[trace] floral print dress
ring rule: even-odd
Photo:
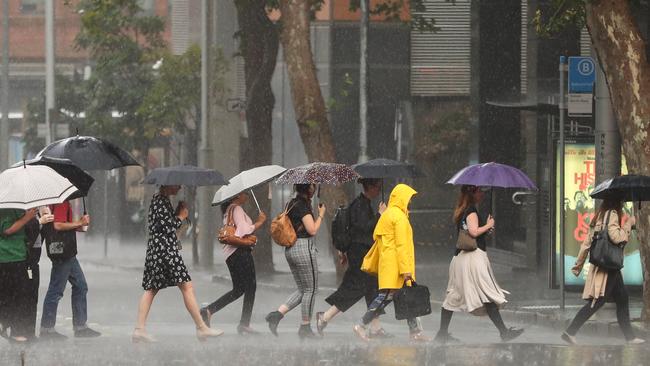
[[[190,276],[179,251],[179,241],[176,235],[176,231],[183,223],[174,214],[174,209],[168,197],[156,193],[151,203],[148,215],[148,226],[149,238],[147,248],[142,286],[146,290],[157,290],[191,281]]]

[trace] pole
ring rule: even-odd
[[[0,171],[6,169],[9,164],[9,137],[9,102],[8,98],[9,90],[9,10],[9,0],[3,0],[3,7],[2,26],[3,32],[2,43],[2,79],[1,83],[2,88],[2,92],[0,104],[0,108],[2,113],[2,119],[0,123]]]
[[[564,208],[565,186],[565,120],[566,106],[564,85],[565,83],[565,73],[567,70],[566,60],[565,56],[560,56],[559,71],[559,93],[560,97],[559,106],[560,119],[559,134],[559,151],[560,157],[559,164],[560,184],[559,191],[560,223],[559,237],[560,251],[560,288],[561,296],[560,309],[565,310],[565,242],[564,238],[565,230],[565,212]]]
[[[360,147],[359,156],[359,163],[363,163],[368,160],[367,151],[367,112],[368,110],[367,95],[368,90],[367,85],[367,70],[368,66],[367,59],[368,40],[369,6],[369,0],[361,0],[360,3],[361,12],[360,29],[360,56],[359,79],[359,88],[360,130],[359,143]]]
[[[104,213],[103,217],[104,233],[104,258],[107,258],[108,254],[108,229],[109,221],[108,217],[109,213],[108,204],[108,187],[110,180],[110,171],[106,171],[105,174],[104,193],[103,191],[104,197]]]
[[[46,128],[46,145],[51,143],[53,140],[53,125],[52,116],[55,106],[55,80],[54,76],[55,70],[54,66],[55,62],[55,49],[54,26],[55,11],[54,4],[54,0],[45,0],[45,44],[46,78],[46,108],[45,112]]]
[[[254,189],[250,189],[250,192],[253,198],[255,203],[258,210],[258,212],[262,213],[261,212],[261,209],[255,194],[253,190]]]
[[[201,24],[201,112],[200,141],[198,155],[199,166],[208,168],[212,166],[211,155],[212,157],[212,150],[210,142],[210,130],[209,126],[210,116],[209,93],[209,81],[211,76],[208,67],[210,60],[209,54],[214,28],[215,17],[213,13],[215,8],[215,2],[210,0],[201,0],[202,17]],[[211,218],[213,214],[210,203],[211,199],[208,187],[198,187],[197,192],[199,215],[198,219],[199,231],[198,243],[199,247],[199,262],[205,267],[211,267],[214,262],[214,230],[212,229],[215,223]]]

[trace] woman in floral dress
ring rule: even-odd
[[[177,285],[181,291],[185,305],[196,325],[198,339],[203,341],[208,337],[215,337],[224,333],[220,330],[211,329],[203,321],[200,315],[190,277],[179,251],[180,242],[176,235],[176,231],[188,215],[188,209],[181,201],[175,211],[169,197],[177,194],[181,186],[161,186],[158,194],[155,194],[151,203],[148,216],[148,230],[149,234],[142,285],[144,289],[139,305],[137,323],[132,338],[133,342],[155,342],[154,338],[147,333],[145,328],[146,320],[154,298],[160,289]]]

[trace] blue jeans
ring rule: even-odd
[[[87,317],[87,301],[86,296],[88,289],[87,283],[81,267],[76,257],[68,259],[52,261],[51,277],[47,293],[44,300],[42,317],[41,322],[41,328],[48,329],[54,328],[56,321],[56,317],[58,304],[63,295],[67,282],[71,283],[72,287],[71,306],[72,304],[73,323],[74,329],[81,329],[86,327]]]

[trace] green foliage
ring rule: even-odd
[[[539,9],[536,10],[533,20],[537,32],[540,36],[551,37],[561,32],[569,26],[573,26],[580,30],[585,24],[586,18],[585,7],[587,0],[552,0],[550,5],[548,14]]]
[[[466,147],[469,140],[470,110],[469,106],[459,106],[459,107],[446,113],[436,116],[431,116],[421,121],[421,132],[416,135],[416,154],[421,160],[435,159],[439,158],[442,154],[449,154],[453,152],[457,149]]]
[[[80,49],[88,52],[95,63],[93,74],[85,84],[86,96],[89,102],[86,107],[86,119],[83,128],[83,133],[108,137],[120,142],[123,147],[131,149],[148,144],[149,140],[163,127],[157,122],[146,120],[137,113],[147,93],[155,83],[155,77],[152,65],[163,56],[166,45],[163,39],[165,23],[163,18],[156,16],[145,16],[136,0],[81,0],[77,6],[81,22],[80,31],[76,38],[76,46]],[[119,118],[112,118],[113,111],[119,113]]]
[[[55,94],[58,107],[62,112],[56,115],[54,123],[68,124],[71,133],[74,133],[83,123],[83,119],[79,117],[84,110],[87,101],[83,89],[81,76],[76,74],[71,78],[58,74],[55,77],[55,83],[56,87]],[[38,124],[45,124],[45,95],[39,97],[33,98],[26,105],[27,113],[25,120],[27,125],[24,137],[25,147],[26,154],[34,154],[41,150],[45,145],[45,139],[37,136]]]
[[[137,111],[137,115],[143,119],[145,123],[153,128],[147,132],[146,138],[153,138],[158,135],[164,136],[170,134],[170,127],[182,134],[197,127],[200,121],[201,103],[201,48],[197,45],[192,45],[183,55],[166,54],[162,59],[158,77],[152,87],[145,96]],[[228,64],[221,50],[214,49],[212,53],[211,73],[214,77],[209,87],[212,99],[222,103],[228,90],[226,86],[225,74],[228,68]]]

